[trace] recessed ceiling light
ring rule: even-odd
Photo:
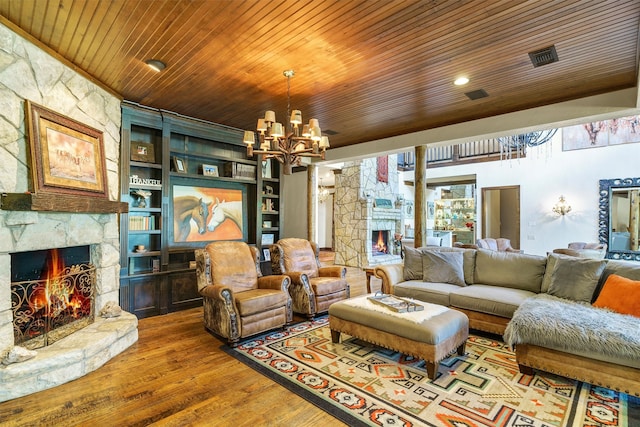
[[[150,67],[150,68],[157,72],[159,72],[165,69],[167,65],[163,62],[159,60],[155,59],[149,59],[144,62]]]
[[[459,85],[458,86],[467,84],[469,81],[470,80],[466,77],[458,77],[454,82],[455,85]]]

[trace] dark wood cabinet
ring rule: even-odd
[[[121,202],[128,203],[129,211],[120,215],[121,277],[121,307],[141,318],[198,306],[202,302],[197,290],[193,251],[214,240],[242,240],[258,247],[265,265],[265,249],[279,238],[281,227],[281,192],[279,163],[258,158],[247,158],[241,130],[124,102],[122,110],[121,165]]]

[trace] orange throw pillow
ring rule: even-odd
[[[635,281],[618,275],[612,274],[607,279],[600,293],[593,306],[603,308],[607,308],[622,314],[627,314],[640,317],[640,281]]]

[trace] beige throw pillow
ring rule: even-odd
[[[603,272],[606,265],[606,261],[572,257],[558,257],[555,261],[551,275],[551,281],[547,293],[555,296],[580,302],[591,303],[592,298],[600,277]]]
[[[403,246],[404,258],[403,277],[405,281],[414,280],[422,280],[423,274],[423,265],[421,251],[414,248]]]
[[[447,283],[462,286],[467,286],[464,279],[463,260],[463,252],[457,252],[423,251],[422,255],[423,275],[422,279],[427,282]]]

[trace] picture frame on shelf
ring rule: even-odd
[[[131,141],[130,146],[130,159],[133,161],[137,161],[151,163],[155,163],[155,154],[154,145],[151,143],[140,141]]]
[[[219,171],[218,166],[214,165],[203,164],[202,167],[202,172],[204,176],[217,177],[219,177]]]
[[[267,160],[262,160],[262,178],[272,178],[272,176],[271,159],[265,159]]]
[[[275,238],[274,234],[268,233],[266,234],[262,234],[261,243],[261,245],[270,245],[274,244],[274,240]]]
[[[186,166],[185,161],[181,158],[177,156],[173,156],[172,158],[172,162],[174,167],[175,172],[182,173],[186,173]]]
[[[263,228],[271,228],[272,226],[272,221],[268,220],[270,221],[263,221]]]
[[[270,253],[270,249],[268,248],[263,248],[262,250],[263,252],[263,256],[265,261],[270,261],[271,259]]]
[[[29,141],[33,192],[42,192],[90,196],[98,198],[107,198],[108,194],[103,136],[102,132],[27,100],[25,103]]]

